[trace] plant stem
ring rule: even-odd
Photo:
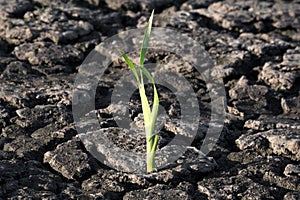
[[[148,152],[147,155],[147,171],[148,173],[152,173],[154,171],[155,167],[155,151],[150,151],[152,152]]]
[[[155,169],[156,168],[155,163],[155,157],[158,141],[159,138],[158,135],[156,135],[150,139],[149,143],[147,143],[147,171],[148,173],[152,173]],[[151,147],[150,145],[151,143]]]

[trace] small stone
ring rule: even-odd
[[[300,190],[300,186],[298,182],[298,177],[284,177],[280,176],[275,173],[271,171],[269,171],[265,173],[262,180],[270,182],[271,184],[275,184],[280,187],[290,190],[298,191]]]
[[[48,65],[49,67],[54,66],[58,64],[66,65],[75,64],[79,64],[79,62],[81,62],[83,58],[83,54],[79,51],[70,45],[62,46],[46,42],[38,42],[36,43],[29,43],[18,46],[14,49],[14,53],[18,59],[23,60],[27,60],[30,64],[35,65]]]
[[[93,170],[93,165],[91,165],[91,161],[89,157],[86,153],[84,153],[80,146],[80,141],[74,139],[64,143],[58,145],[54,151],[49,151],[44,154],[44,163],[48,163],[52,168],[62,174],[66,178],[75,180],[84,178],[91,174]]]
[[[300,176],[300,165],[288,164],[285,168],[284,173],[283,171],[284,175],[289,176],[294,176],[292,175],[299,176]]]
[[[300,114],[300,95],[298,95],[298,96],[282,98],[281,101],[281,105],[284,112],[287,113]]]
[[[13,28],[8,30],[6,33],[5,37],[8,42],[8,43],[16,45],[22,44],[23,43],[32,41],[37,35],[36,31],[35,31],[28,27],[24,26],[17,26]]]
[[[205,0],[201,1],[195,0],[190,0],[186,2],[185,2],[181,5],[181,9],[186,10],[191,10],[201,8],[206,8],[216,0]]]
[[[294,191],[293,192],[289,192],[284,196],[284,200],[299,200],[300,198],[300,192]]]
[[[56,44],[63,44],[68,43],[77,39],[83,36],[89,35],[94,29],[93,25],[92,25],[88,22],[79,20],[81,21],[68,20],[67,22],[63,21],[62,22],[58,21],[51,23],[50,28],[48,26],[47,30],[45,26],[45,30],[41,29],[41,36],[37,39],[41,41],[42,41],[46,39],[50,39]]]
[[[270,129],[275,127],[275,124],[269,123],[262,120],[247,120],[244,125],[245,128],[249,128],[250,129],[264,131],[262,130]]]
[[[277,71],[275,67],[272,63],[268,62],[270,63],[265,63],[262,70],[259,75],[258,79],[263,81],[267,84],[271,86],[274,90],[289,90],[292,88],[297,77],[294,73],[288,72],[282,72],[278,70]]]
[[[300,56],[300,47],[296,47],[295,49],[288,49],[284,55],[283,56],[283,60],[281,64],[280,62],[280,69],[284,71],[291,71],[298,72],[298,76],[299,74],[300,68],[299,64]]]
[[[285,156],[297,161],[300,160],[300,131],[298,130],[273,129],[267,131],[251,134],[243,135],[239,137],[236,141],[236,143],[241,150],[251,148],[255,148],[256,150],[265,154],[269,154],[268,150],[275,154]]]
[[[262,114],[273,113],[277,113],[281,112],[281,109],[279,101],[267,87],[263,85],[250,85],[247,78],[243,75],[238,81],[229,91],[229,95],[231,99],[232,103],[238,110],[238,111],[243,112],[246,114],[244,115]]]

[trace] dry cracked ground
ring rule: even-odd
[[[0,199],[244,199],[277,199],[293,200],[300,199],[300,2],[296,0],[275,1],[235,0],[222,1],[214,0],[155,0],[151,1],[141,0],[52,0],[0,0],[0,169]],[[103,164],[91,155],[78,136],[72,115],[72,94],[75,78],[81,64],[89,53],[99,44],[107,38],[122,31],[145,26],[152,9],[155,9],[154,26],[172,28],[185,34],[202,44],[214,61],[213,75],[224,82],[226,94],[226,116],[221,135],[213,149],[208,155],[203,156],[199,150],[208,129],[209,116],[212,106],[208,91],[211,86],[207,85],[193,67],[180,61],[176,55],[166,52],[149,52],[146,62],[169,63],[163,70],[172,69],[183,74],[191,83],[199,101],[200,111],[198,136],[185,153],[173,164],[152,174],[140,174],[117,171]],[[115,109],[128,109],[131,119],[130,126],[142,127],[141,116],[141,108],[137,93],[133,94],[129,103],[122,107],[111,104],[109,99],[116,80],[128,69],[121,59],[116,59],[106,73],[106,79],[99,82],[96,95],[96,109],[100,125],[99,131],[121,148],[137,152],[144,152],[145,140],[142,134],[133,135],[117,127],[111,112]],[[161,103],[170,119],[180,116],[178,103],[172,92],[160,87]],[[175,124],[165,124],[160,132],[160,148],[164,148],[179,132]]]

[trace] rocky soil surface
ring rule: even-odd
[[[155,0],[151,1],[141,0],[51,0],[0,0],[0,183],[0,199],[244,199],[279,199],[292,200],[300,199],[300,4],[298,0],[283,1],[229,0],[225,1],[211,0]],[[101,42],[117,33],[134,28],[145,27],[151,10],[155,8],[154,26],[172,28],[186,34],[202,44],[214,61],[216,77],[223,80],[226,93],[226,117],[222,133],[216,145],[208,155],[203,156],[199,150],[209,125],[211,103],[206,84],[192,68],[179,61],[176,55],[164,52],[148,53],[147,62],[171,63],[171,68],[181,73],[193,84],[193,88],[198,97],[201,113],[198,132],[194,142],[178,160],[171,165],[152,174],[141,174],[117,171],[99,162],[82,142],[75,127],[72,110],[72,100],[74,81],[80,66],[88,54]],[[109,99],[116,79],[128,70],[123,61],[115,60],[107,73],[107,79],[99,82],[96,97],[96,109],[101,129],[118,147],[137,152],[144,153],[145,138],[141,135],[131,135],[117,128],[112,113],[113,109],[128,109],[132,120],[130,126],[141,128],[141,107],[137,94],[133,94],[132,98],[127,107],[119,107],[110,103]],[[161,88],[159,90],[167,116],[176,118],[180,114],[176,98],[169,92]],[[169,143],[178,132],[174,125],[166,123],[161,130],[160,149]]]

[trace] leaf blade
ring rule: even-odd
[[[143,114],[144,116],[144,120],[145,126],[148,126],[151,122],[151,112],[149,103],[148,99],[146,95],[145,89],[143,84],[141,84],[143,83],[139,84],[139,90],[141,101]]]
[[[150,17],[148,23],[146,31],[145,29],[144,37],[141,49],[140,56],[140,67],[143,68],[144,62],[145,57],[148,45],[151,32],[152,22],[153,20],[154,10],[153,10]]]
[[[142,70],[142,71],[151,83],[154,84],[154,80],[152,76],[149,71],[145,68],[140,69]]]
[[[153,103],[151,113],[151,132],[153,135],[155,124],[157,119],[159,104],[159,100],[157,90],[155,85],[153,82],[153,86],[154,94]]]
[[[135,77],[138,82],[139,84],[140,82],[139,77],[136,69],[133,63],[127,55],[120,50],[118,49],[119,52],[124,59],[127,64],[133,73]]]

